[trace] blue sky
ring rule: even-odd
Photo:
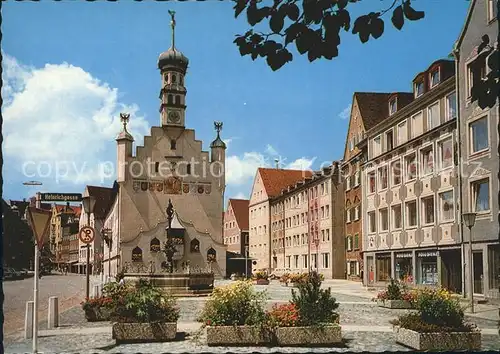
[[[122,1],[118,3],[56,2],[3,2],[3,50],[4,144],[4,199],[18,199],[33,193],[21,185],[24,180],[35,179],[44,182],[44,190],[52,192],[82,192],[85,184],[101,184],[92,165],[95,161],[115,160],[115,136],[119,130],[118,113],[125,109],[132,112],[131,127],[138,143],[151,125],[159,125],[159,103],[160,75],[156,65],[159,54],[169,48],[171,40],[169,9],[176,10],[176,45],[191,61],[185,84],[188,90],[186,126],[195,129],[197,138],[203,140],[205,150],[214,136],[213,120],[224,121],[223,138],[228,140],[228,185],[226,197],[248,196],[257,165],[271,164],[278,155],[286,165],[319,167],[321,163],[342,158],[348,121],[342,113],[350,105],[353,91],[410,91],[412,78],[432,62],[449,54],[463,24],[469,2],[464,0],[415,1],[415,7],[426,11],[426,18],[416,22],[406,22],[402,32],[393,28],[386,14],[386,31],[380,39],[363,44],[351,33],[343,33],[339,58],[311,63],[294,52],[294,61],[275,73],[261,60],[252,61],[249,57],[241,57],[233,41],[235,34],[244,33],[248,27],[243,17],[235,21],[231,2],[142,2]],[[23,161],[45,162],[54,171],[54,161],[61,160],[74,162],[89,161],[89,166],[79,166],[84,177],[71,173],[57,181],[54,176],[29,178],[22,175]],[[393,0],[363,1],[350,5],[354,14],[387,8]],[[105,179],[103,185],[111,185],[112,179]]]

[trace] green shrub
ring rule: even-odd
[[[136,286],[126,286],[122,285],[121,288],[114,288],[110,287],[107,291],[114,291],[113,303],[114,307],[111,315],[111,319],[118,322],[135,322],[144,323],[167,322],[177,322],[179,316],[179,312],[174,299],[170,296],[163,293],[162,290],[154,286],[145,280],[141,280]]]
[[[387,300],[401,300],[402,298],[402,292],[399,284],[393,279],[392,278],[389,285],[388,283],[387,290]]]
[[[458,327],[462,326],[464,319],[464,313],[461,307],[458,299],[453,299],[448,292],[442,289],[437,290],[423,290],[418,293],[416,300],[416,307],[420,314],[422,320],[426,323],[441,326],[454,327]]]
[[[337,321],[338,317],[336,311],[339,305],[331,294],[331,289],[321,289],[322,277],[316,272],[311,272],[306,281],[298,283],[298,292],[292,289],[292,299],[291,303],[295,305],[298,310],[300,325],[305,326],[317,325],[323,323],[333,323]]]
[[[267,293],[254,291],[251,281],[237,281],[229,285],[215,288],[210,298],[206,303],[198,320],[206,325],[214,326],[243,325],[253,325],[262,324],[265,320],[265,302],[267,299]]]

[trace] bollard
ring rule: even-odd
[[[24,338],[27,339],[31,339],[33,336],[33,327],[34,307],[34,301],[27,301],[26,304],[25,323],[24,334]]]
[[[53,329],[59,326],[59,322],[58,303],[58,298],[56,297],[50,297],[49,299],[48,314],[48,329]]]

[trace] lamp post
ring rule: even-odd
[[[90,226],[90,217],[91,213],[93,213],[96,201],[96,198],[92,196],[85,196],[87,197],[83,197],[83,204],[84,210],[87,216],[87,225]],[[87,300],[89,298],[90,276],[89,270],[90,266],[90,244],[85,245],[87,249],[86,258],[86,296]]]
[[[249,278],[248,277],[248,258],[249,246],[247,245],[245,245],[245,279]]]
[[[171,237],[171,232],[170,232],[173,215],[174,211],[173,210],[173,206],[170,199],[166,211],[168,224],[166,230],[167,240],[164,245],[164,252],[167,259],[168,265],[168,272],[173,274],[173,256],[176,252],[176,248]]]
[[[476,217],[476,213],[472,212],[467,213],[462,214],[463,221],[465,225],[469,230],[469,287],[470,295],[471,309],[471,313],[474,313],[474,299],[473,292],[474,294],[473,281],[473,263],[472,256],[473,258],[472,245],[472,229],[475,224]]]

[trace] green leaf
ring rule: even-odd
[[[285,30],[286,37],[285,35],[285,46],[294,41],[300,33],[301,33],[305,30],[307,30],[307,26],[303,24],[299,23],[295,23],[291,25]]]
[[[373,18],[370,24],[372,37],[373,36],[376,39],[380,38],[384,31],[384,23],[382,19],[378,18]]]
[[[282,11],[278,11],[274,12],[269,23],[270,25],[271,30],[275,33],[279,33],[283,29],[284,23],[284,17],[287,15]]]
[[[298,6],[294,3],[290,3],[286,8],[286,11],[287,15],[291,20],[296,21],[299,17],[299,10]]]
[[[349,0],[337,0],[337,7],[340,9],[345,9],[346,5],[347,7],[348,1]]]
[[[411,2],[410,0],[406,0],[403,4],[403,9],[405,17],[410,20],[413,21],[419,20],[425,17],[425,13],[422,11],[418,11],[412,8],[411,6]]]
[[[349,12],[346,10],[343,9],[338,11],[336,13],[340,27],[344,28],[345,31],[348,31],[350,28],[350,24],[351,20]]]
[[[237,18],[246,7],[246,6],[249,1],[250,0],[236,0],[236,3],[234,7],[233,8],[235,11],[235,18]]]
[[[401,30],[404,24],[404,15],[402,6],[400,5],[401,6],[397,6],[393,12],[393,14],[391,20],[394,26],[399,30]]]

